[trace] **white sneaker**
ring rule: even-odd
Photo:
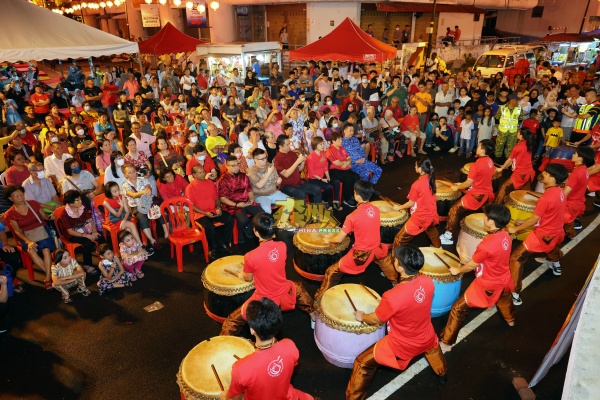
[[[536,256],[535,261],[541,264],[544,264],[550,262],[546,259],[548,258],[542,257],[537,257]]]
[[[458,147],[454,147],[447,152],[452,153],[453,153],[457,151],[458,149]]]
[[[596,197],[596,196],[595,192],[590,192],[586,195],[589,197]]]
[[[549,264],[548,262],[549,269],[551,269],[554,275],[557,276],[561,276],[562,272],[560,262],[550,262]]]
[[[512,292],[512,300],[514,305],[517,306],[521,305],[522,304],[522,300],[520,296],[520,294]]]
[[[441,151],[441,148],[439,146],[435,146],[434,149],[434,151]]]
[[[452,233],[448,231],[447,231],[442,235],[440,235],[440,239],[442,244],[445,245],[452,245],[453,243],[452,237]]]

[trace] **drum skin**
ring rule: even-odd
[[[447,313],[458,298],[461,290],[462,275],[452,276],[448,270],[448,268],[440,259],[435,256],[436,252],[449,266],[459,266],[459,262],[453,254],[441,249],[426,247],[419,248],[423,253],[425,257],[425,263],[419,274],[428,276],[433,280],[435,288],[431,312],[431,317],[437,317]]]
[[[531,217],[539,199],[538,197],[528,194],[526,190],[515,190],[508,195],[505,199],[505,204],[510,211],[512,220],[525,220]],[[527,235],[531,232],[533,228],[530,228],[519,232],[516,239],[523,241]],[[508,226],[514,226],[513,222],[511,221]]]
[[[392,208],[394,207],[385,201],[373,201],[370,203],[380,210],[380,234],[382,243],[392,244],[396,235],[403,227],[409,216],[406,210],[397,211]]]
[[[456,249],[462,264],[469,263],[478,245],[487,234],[487,232],[484,227],[484,213],[476,213],[466,216],[461,222],[461,230],[458,237]]]
[[[177,375],[177,382],[180,388],[182,398],[188,400],[216,400],[220,399],[221,390],[211,367],[214,366],[224,387],[229,387],[231,380],[231,371],[236,358],[244,358],[254,352],[254,347],[251,342],[245,339],[233,336],[217,336],[202,342],[194,347],[186,356],[180,365]]]
[[[218,322],[222,323],[228,315],[242,305],[253,294],[254,288],[253,282],[245,282],[238,278],[226,272],[225,269],[238,273],[242,271],[244,258],[243,256],[229,256],[218,259],[212,263],[203,271],[201,280],[205,288],[204,293],[204,307],[209,317]]]
[[[321,299],[317,301],[315,309],[317,316],[314,335],[317,346],[327,361],[341,368],[352,368],[355,358],[366,349],[384,337],[386,333],[386,324],[376,325],[369,325],[356,321],[353,309],[343,290],[347,291],[358,310],[368,313],[373,313],[382,298],[372,289],[366,288],[356,284],[341,284],[328,289],[324,294]]]
[[[453,191],[450,187],[450,182],[445,182],[445,180],[443,184],[441,180],[436,180],[436,200],[438,215],[441,217],[446,217],[448,214],[450,209],[455,202],[461,197],[462,193],[459,191]]]
[[[499,190],[500,184],[500,178],[502,177],[502,173],[495,170],[494,169],[494,174],[492,180],[492,185],[494,193],[495,193]],[[474,162],[473,162],[465,164],[461,169],[462,177],[463,181],[467,179],[469,171]]]
[[[339,261],[349,250],[350,246],[350,238],[346,237],[340,244],[325,244],[323,237],[331,238],[337,233],[319,233],[320,224],[310,224],[293,235],[294,248],[294,268],[300,275],[307,279],[318,281],[322,281],[327,268]]]

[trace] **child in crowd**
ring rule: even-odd
[[[485,139],[490,139],[494,135],[495,121],[494,117],[492,115],[492,111],[491,107],[485,107],[483,111],[483,116],[479,123],[478,132],[477,138],[479,142]]]
[[[427,125],[425,131],[426,138],[426,142],[425,147],[435,147],[435,145],[433,141],[436,136],[435,132],[439,125],[439,117],[437,113],[433,113],[430,120]]]
[[[243,157],[243,153],[240,145],[239,144],[234,142],[229,145],[227,150],[228,154],[234,155],[238,160],[239,161],[240,173],[242,173],[246,174],[249,168],[245,157]]]
[[[123,264],[124,268],[133,274],[134,278],[132,281],[145,277],[141,269],[144,263],[149,258],[149,253],[141,247],[140,242],[136,241],[133,236],[129,231],[124,230],[119,232],[118,237],[120,253],[123,259]]]
[[[70,295],[70,289],[77,287],[78,292],[86,297],[90,295],[90,291],[85,284],[85,277],[86,275],[82,267],[70,255],[66,250],[60,249],[54,252],[53,258],[54,262],[51,267],[52,281],[52,286],[61,293],[63,302],[67,304],[72,302]]]
[[[560,118],[555,118],[552,122],[552,127],[548,129],[546,133],[545,144],[545,150],[544,157],[549,157],[553,149],[560,145],[563,135],[563,131],[561,127],[560,128],[561,122]]]
[[[221,95],[219,88],[215,86],[214,86],[210,88],[210,95],[208,99],[208,103],[210,104],[212,112],[212,116],[220,117],[220,113]]]
[[[472,120],[472,113],[469,111],[465,113],[464,120],[461,121],[460,126],[460,147],[459,151],[458,156],[462,156],[464,150],[465,154],[466,152],[466,157],[470,159],[471,153],[467,153],[469,148],[472,132],[474,128],[474,124]]]
[[[456,112],[454,118],[455,140],[454,148],[449,151],[449,153],[453,153],[457,150],[458,150],[460,146],[461,130],[461,124],[464,118],[465,111],[465,107],[459,106],[457,110],[455,109]],[[460,106],[460,102],[459,100],[459,104]]]
[[[114,253],[109,244],[101,244],[98,248],[98,255],[100,259],[99,265],[99,269],[101,272],[101,276],[98,282],[99,293],[101,296],[114,288],[120,288],[128,286],[132,286],[132,282],[134,279],[134,275],[124,269],[120,260]]]

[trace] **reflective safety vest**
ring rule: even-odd
[[[518,129],[519,121],[519,116],[521,112],[521,107],[517,106],[511,111],[506,104],[501,107],[501,115],[498,127],[499,131],[504,133],[508,132],[512,133],[516,133]]]
[[[575,124],[572,131],[582,133],[588,134],[594,126],[598,120],[599,115],[592,115],[589,117],[584,119],[576,118]],[[587,114],[590,109],[596,106],[600,106],[600,102],[595,102],[593,103],[580,106],[579,111],[579,115]]]

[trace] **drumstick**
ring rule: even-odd
[[[449,269],[452,267],[442,258],[436,253],[434,253],[437,258],[444,263],[445,266]]]
[[[237,273],[234,272],[228,269],[224,269],[225,272],[238,278],[238,279],[240,278]]]
[[[344,291],[344,292],[348,299],[352,307],[355,312],[357,311],[357,309],[349,294],[345,288]]]
[[[439,182],[447,186],[449,186],[449,187],[454,185],[455,184],[449,181],[444,179],[440,179]]]
[[[239,360],[241,358],[239,357],[238,356],[234,354],[233,357],[237,359],[235,360]]]
[[[379,196],[386,202],[393,207],[400,204],[393,201],[389,198],[385,196]]]
[[[371,296],[377,300],[379,300],[376,295],[372,293],[370,289],[369,289],[362,283],[359,284],[371,295]]]
[[[527,194],[529,194],[535,197],[539,198],[544,194],[542,194],[535,192],[527,191]]]
[[[455,261],[459,262],[461,261],[452,254],[448,252],[446,252],[442,253]]]
[[[222,392],[223,390],[224,392],[224,387],[220,378],[214,366],[214,364],[211,364],[211,367],[217,381]]]

